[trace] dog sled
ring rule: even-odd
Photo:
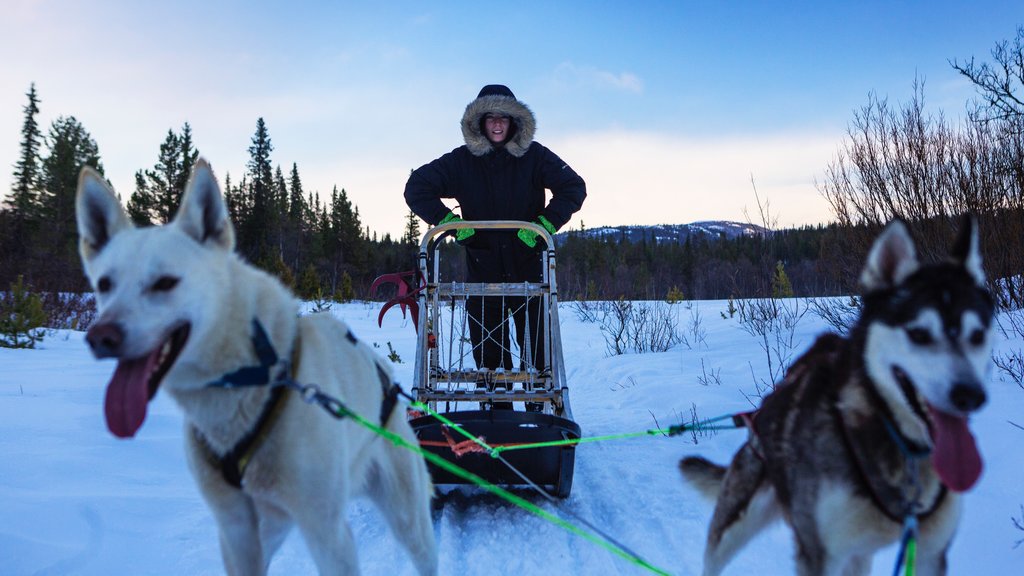
[[[555,250],[552,236],[537,224],[517,221],[451,222],[426,231],[419,247],[417,271],[403,279],[380,277],[374,287],[389,279],[399,286],[399,295],[384,306],[381,316],[395,303],[411,309],[418,336],[411,396],[444,418],[428,413],[410,413],[410,422],[423,448],[492,483],[511,486],[537,484],[553,495],[565,498],[571,493],[576,446],[568,445],[516,449],[517,446],[580,438],[580,428],[573,420],[563,361],[557,303]],[[548,247],[537,254],[543,269],[541,283],[471,283],[443,276],[458,274],[441,265],[443,240],[463,228],[482,230],[533,230]],[[494,369],[477,367],[483,346],[500,346],[506,367]],[[465,484],[467,480],[429,463],[432,478],[436,485]],[[503,321],[490,320],[490,332],[478,309],[482,299],[501,304],[488,307],[501,310]],[[452,426],[481,439],[492,447],[501,447],[502,459],[496,458]],[[470,330],[480,330],[475,347]],[[518,341],[516,330],[525,328],[525,337]],[[446,253],[462,259],[462,249]],[[513,317],[526,326],[514,327]]]

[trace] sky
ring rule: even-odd
[[[371,231],[400,235],[408,210],[401,197],[409,172],[463,143],[458,123],[466,106],[484,84],[507,84],[539,120],[536,140],[552,149],[587,180],[589,198],[568,226],[683,223],[717,219],[759,222],[758,198],[781,226],[829,222],[832,214],[817,187],[840,148],[855,111],[867,104],[870,93],[897,103],[911,99],[915,78],[924,80],[926,111],[958,119],[976,92],[950,65],[950,60],[988,60],[995,43],[1013,39],[1024,18],[1024,3],[1007,1],[856,2],[582,1],[491,3],[449,2],[233,1],[7,0],[0,24],[0,193],[11,188],[29,86],[34,82],[41,102],[38,120],[45,131],[58,116],[76,116],[97,142],[107,177],[125,200],[133,192],[135,171],[153,167],[167,132],[191,124],[195,144],[221,177],[241,178],[258,117],[265,119],[274,147],[271,160],[287,174],[296,163],[306,190],[327,198],[334,186],[345,189]]]

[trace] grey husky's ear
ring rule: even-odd
[[[916,249],[904,223],[900,220],[894,220],[884,229],[871,248],[866,265],[860,276],[860,282],[866,292],[894,287],[899,284],[916,271],[920,267],[916,254]]]
[[[950,253],[954,262],[963,266],[968,273],[973,277],[979,286],[985,286],[986,280],[982,265],[982,260],[980,252],[978,227],[976,218],[970,214],[965,214],[962,220],[958,234]]]
[[[235,243],[234,231],[222,193],[209,165],[205,159],[199,159],[194,166],[191,176],[182,198],[181,204],[173,223],[201,244],[210,243],[214,246],[227,251],[233,250]]]
[[[102,176],[91,167],[85,166],[80,172],[76,197],[76,217],[79,234],[79,252],[83,261],[89,261],[99,253],[115,234],[133,226],[116,195]]]

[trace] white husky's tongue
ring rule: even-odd
[[[107,388],[105,400],[105,412],[108,429],[116,436],[122,438],[132,437],[141,426],[145,418],[149,399],[148,380],[158,362],[159,348],[148,356],[135,360],[120,360]]]
[[[933,464],[937,473],[945,485],[952,490],[962,492],[972,487],[980,476],[982,469],[982,461],[973,436],[968,427],[966,418],[952,415],[933,408],[931,414],[934,426],[933,435],[934,447]]]

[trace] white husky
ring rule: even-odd
[[[105,180],[89,168],[82,171],[76,202],[81,257],[96,294],[99,316],[86,337],[97,358],[114,357],[119,363],[106,391],[106,417],[111,432],[120,437],[132,437],[144,421],[147,403],[161,387],[184,409],[186,449],[191,470],[218,524],[223,561],[229,575],[261,575],[293,524],[298,526],[321,574],[358,574],[355,544],[344,518],[346,502],[355,494],[367,493],[378,506],[422,575],[437,573],[437,557],[430,515],[431,482],[423,458],[380,438],[349,420],[336,420],[322,409],[304,403],[292,390],[268,385],[270,380],[290,378],[302,384],[314,384],[358,414],[386,420],[386,427],[411,442],[416,440],[401,411],[394,409],[390,372],[368,345],[357,340],[343,322],[327,315],[298,317],[297,301],[276,279],[244,263],[234,252],[234,233],[221,192],[208,164],[201,159],[196,165],[174,221],[164,226],[135,229]]]

